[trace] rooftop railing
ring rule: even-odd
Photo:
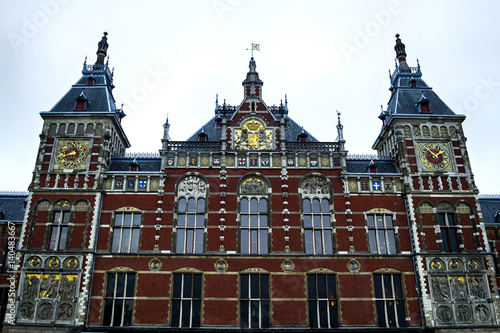
[[[421,67],[401,67],[397,66],[391,76],[391,81],[392,83],[398,74],[412,75],[418,77],[420,77],[422,74],[420,68]]]

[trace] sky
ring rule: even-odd
[[[26,191],[31,181],[43,122],[38,113],[50,110],[80,77],[85,56],[89,64],[95,63],[97,46],[104,31],[108,32],[109,65],[114,68],[114,94],[118,107],[122,104],[127,117],[121,122],[132,146],[127,152],[156,152],[160,149],[164,123],[168,115],[171,140],[185,140],[213,116],[216,93],[221,101],[237,106],[243,99],[242,83],[248,70],[251,43],[260,43],[260,52],[254,52],[258,72],[264,83],[262,94],[267,105],[279,104],[287,96],[290,117],[321,141],[335,141],[336,110],[341,112],[346,148],[350,154],[373,154],[372,145],[381,129],[380,114],[381,106],[385,109],[390,96],[389,70],[394,71],[395,51],[395,34],[399,33],[405,45],[409,66],[416,66],[418,58],[425,81],[455,113],[467,115],[464,125],[469,155],[476,183],[482,194],[500,193],[500,157],[497,138],[500,122],[500,62],[496,59],[500,50],[499,1],[448,1],[384,0],[380,1],[260,0],[116,1],[72,0],[3,0],[0,12],[0,98],[0,157],[0,191]]]

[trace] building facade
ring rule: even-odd
[[[268,106],[262,98],[263,84],[252,56],[243,86],[243,100],[236,106],[216,103],[213,117],[186,141],[171,141],[167,118],[160,152],[147,155],[125,153],[130,144],[120,123],[126,114],[114,104],[113,75],[105,61],[108,46],[106,33],[98,44],[97,59],[94,65],[84,64],[82,76],[50,111],[40,112],[44,121],[33,178],[26,201],[26,210],[17,252],[19,267],[14,326],[5,321],[7,330],[47,329],[101,331],[146,329],[165,330],[195,328],[206,330],[263,329],[316,330],[393,328],[402,331],[477,328],[493,331],[498,327],[499,309],[497,281],[476,187],[470,167],[462,124],[466,116],[455,114],[423,80],[420,67],[407,66],[405,48],[398,35],[395,48],[398,64],[391,76],[391,94],[387,109],[379,115],[383,127],[373,146],[378,155],[369,156],[348,155],[339,113],[335,141],[321,142],[289,117],[288,102]]]

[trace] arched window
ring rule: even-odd
[[[330,208],[331,198],[330,189],[327,182],[323,177],[312,176],[307,178],[303,181],[301,186],[302,204],[302,213],[304,233],[305,250],[306,254],[332,254],[333,252],[331,214]]]
[[[52,217],[48,227],[49,231],[49,241],[48,250],[63,250],[67,249],[68,237],[68,230],[71,217],[71,210],[72,204],[67,200],[60,200],[54,204],[52,211]]]
[[[456,214],[455,209],[450,203],[445,202],[441,202],[437,204],[437,220],[439,227],[441,236],[442,244],[442,252],[460,252],[459,238],[458,231],[458,222],[456,218]]]
[[[181,180],[178,185],[177,190],[176,231],[176,238],[175,249],[176,253],[204,253],[204,240],[205,224],[207,185],[204,179],[196,175],[189,175]]]
[[[239,202],[240,208],[239,212],[240,230],[240,252],[243,254],[267,254],[269,251],[268,237],[269,227],[269,215],[268,192],[266,182],[258,177],[253,176],[247,178],[241,183],[240,188]]]

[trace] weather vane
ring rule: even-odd
[[[253,59],[253,51],[255,50],[260,51],[260,44],[256,44],[252,43],[251,46],[251,48],[249,49],[247,48],[246,50],[251,50],[251,56]]]

